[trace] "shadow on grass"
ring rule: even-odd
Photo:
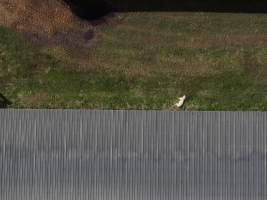
[[[11,106],[12,102],[8,100],[5,96],[0,93],[0,108],[7,108],[10,104]]]
[[[215,12],[245,13],[267,13],[267,3],[262,0],[250,1],[252,0],[89,0],[64,0],[69,4],[71,9],[78,17],[89,20],[97,20],[101,18],[114,11],[119,12],[137,12],[148,11],[152,12],[165,11],[192,11]]]
[[[267,13],[267,5],[265,1],[255,0],[256,1],[246,0],[129,0],[125,1],[121,0],[110,0],[114,5],[118,11],[123,11],[127,12],[132,11],[186,11],[194,11],[217,12],[225,12],[258,13]]]

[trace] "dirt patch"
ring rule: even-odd
[[[67,48],[75,48],[75,49],[91,47],[96,37],[96,29],[111,22],[110,18],[114,15],[113,14],[97,19],[90,21],[81,19],[73,13],[69,5],[62,0],[49,0],[45,1],[33,0],[2,0],[0,3],[0,25],[9,27],[23,34],[28,40],[37,45],[61,45]]]
[[[73,15],[68,6],[63,1],[59,0],[54,1],[54,0],[41,1],[37,0],[1,0],[0,5],[0,24],[6,26],[13,28],[21,32],[29,32],[39,34],[45,34],[49,35],[54,33],[56,31],[61,30],[68,29],[72,22]]]
[[[94,37],[94,32],[91,30],[89,30],[85,32],[84,35],[84,39],[87,41],[92,40]]]

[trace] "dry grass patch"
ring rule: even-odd
[[[10,27],[14,28],[19,31],[24,32],[29,32],[41,34],[45,34],[50,35],[58,31],[62,31],[68,29],[72,23],[72,19],[73,15],[66,4],[61,0],[48,0],[44,1],[34,0],[2,0],[0,3],[0,24]]]
[[[50,99],[50,95],[48,93],[44,92],[33,94],[29,93],[19,93],[18,96],[18,100],[20,103],[20,105],[22,105],[27,108],[33,107],[36,108],[41,107]]]

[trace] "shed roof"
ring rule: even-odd
[[[157,111],[110,111],[88,110],[0,110],[0,199],[58,199],[69,199],[140,200],[174,200],[225,199],[232,200],[236,199],[259,200],[267,199],[267,113],[263,112],[179,112]]]

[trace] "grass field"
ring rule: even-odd
[[[106,109],[170,109],[180,96],[184,94],[188,96],[184,109],[189,110],[267,110],[267,14],[187,13],[121,13],[116,16],[114,25],[106,26],[97,31],[97,40],[92,48],[79,50],[65,50],[59,46],[51,46],[43,48],[34,47],[23,39],[20,35],[5,28],[0,28],[0,91],[8,97],[13,103],[12,107],[27,108],[83,108]]]

